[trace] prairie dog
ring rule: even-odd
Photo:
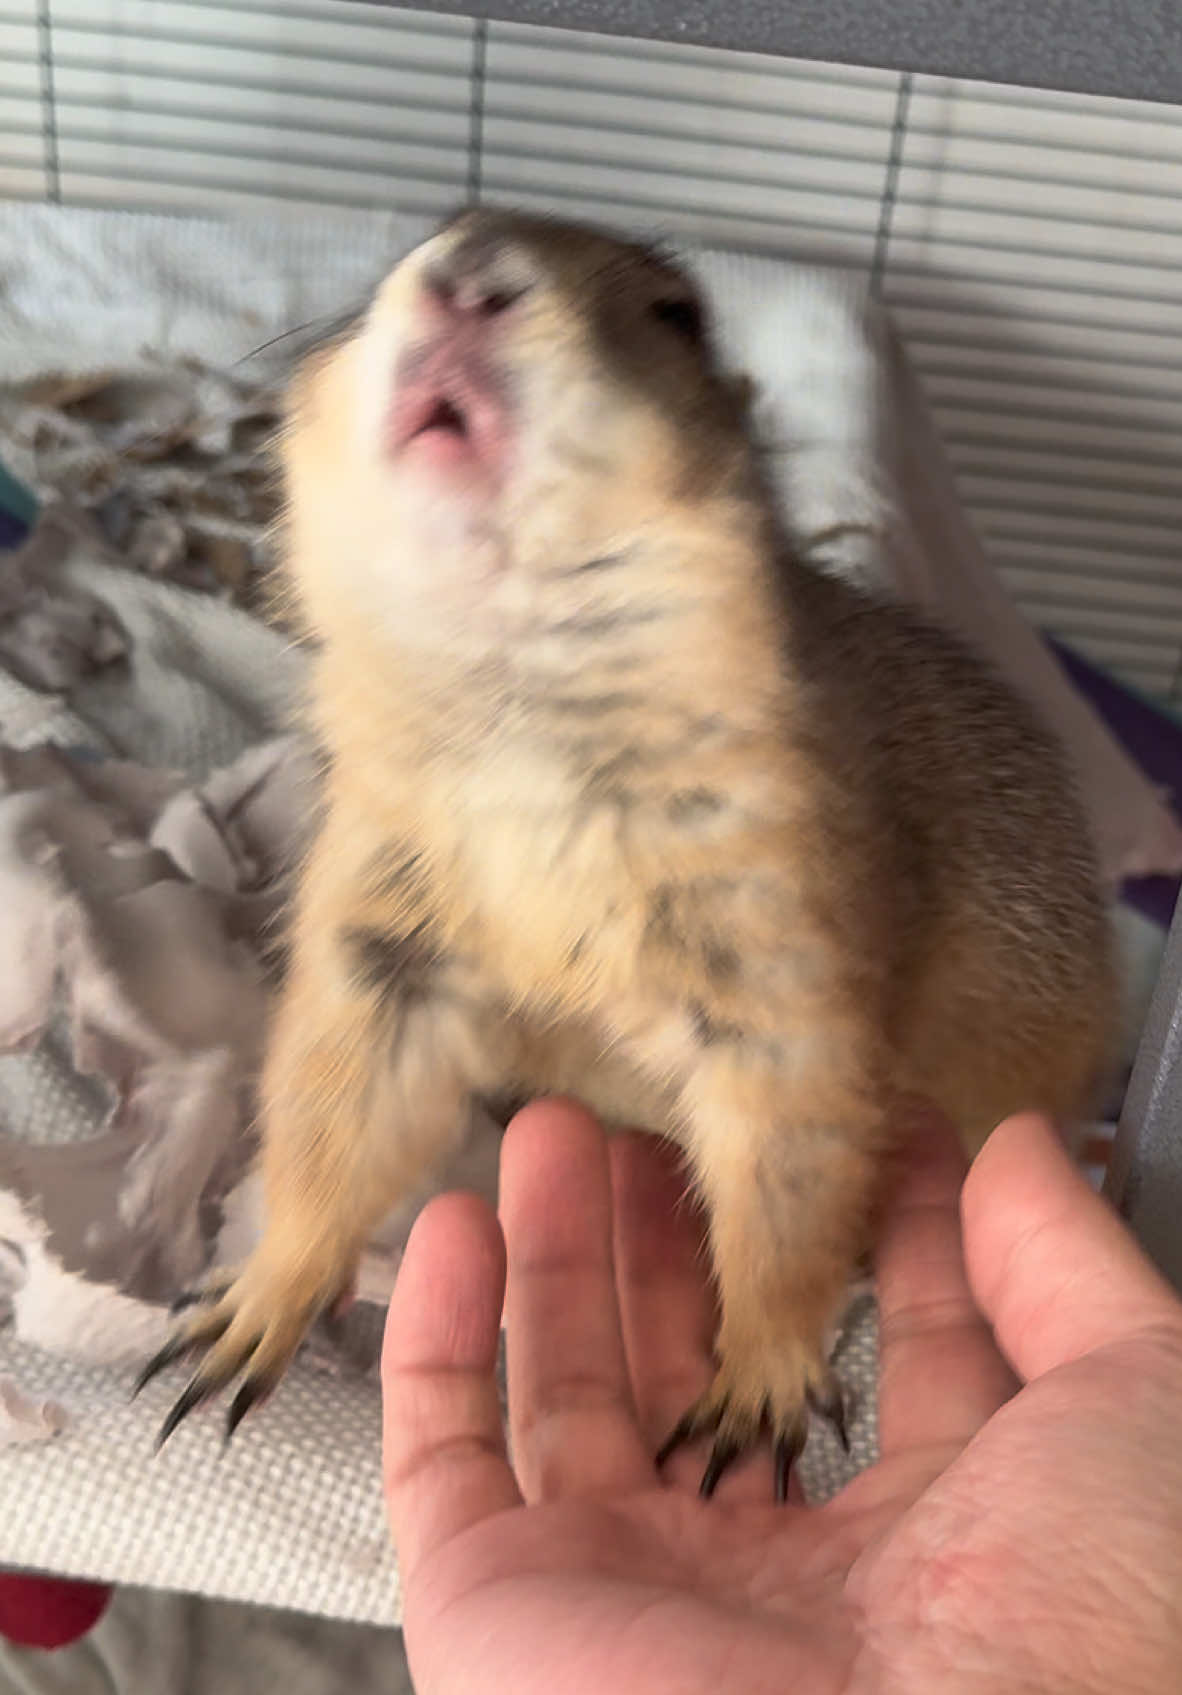
[[[449,1152],[472,1094],[574,1092],[605,1116],[671,1136],[684,1150],[706,1213],[720,1312],[715,1380],[673,1436],[713,1435],[705,1493],[735,1455],[769,1432],[781,1497],[812,1406],[841,1415],[823,1344],[864,1241],[896,1098],[930,1096],[976,1141],[1010,1110],[1039,1106],[1065,1120],[1087,1109],[1113,1023],[1113,965],[1087,828],[1056,746],[986,667],[910,613],[807,570],[787,546],[748,431],[745,384],[721,369],[702,302],[686,276],[644,247],[559,222],[479,209],[460,214],[395,268],[356,328],[308,361],[293,386],[282,452],[287,499],[286,574],[301,620],[316,639],[313,719],[329,759],[324,817],[297,894],[291,960],[262,1081],[266,1236],[234,1281],[210,1287],[144,1376],[194,1348],[203,1356],[163,1431],[243,1372],[227,1429],[276,1385],[313,1319],[348,1290],[369,1231]]]

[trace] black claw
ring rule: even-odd
[[[717,1485],[722,1476],[742,1451],[742,1444],[732,1439],[716,1438],[711,1451],[708,1462],[701,1481],[699,1492],[701,1498],[708,1499],[712,1496]]]
[[[170,1305],[169,1312],[171,1316],[176,1316],[192,1307],[212,1301],[214,1297],[209,1291],[199,1288],[182,1291]]]
[[[782,1435],[776,1439],[774,1450],[774,1494],[777,1504],[784,1504],[787,1500],[789,1478],[792,1461],[796,1457],[789,1439]]]
[[[213,1392],[214,1386],[196,1377],[188,1385],[176,1402],[163,1422],[155,1444],[155,1452],[159,1453],[165,1443],[184,1419]]]
[[[714,1434],[714,1441],[701,1481],[699,1494],[706,1500],[712,1496],[722,1476],[750,1444],[742,1440],[717,1434],[725,1412],[725,1403],[705,1413],[693,1407],[680,1419],[658,1451],[654,1463],[660,1469],[678,1447],[704,1434]],[[773,1434],[774,1476],[774,1495],[778,1503],[786,1503],[792,1467],[804,1449],[807,1435],[807,1421],[802,1414],[787,1428]],[[831,1423],[848,1453],[849,1444],[843,1400],[839,1385],[826,1395],[808,1391],[809,1406]],[[770,1410],[765,1404],[761,1427],[765,1433],[772,1422]]]
[[[844,1398],[840,1385],[836,1386],[823,1396],[812,1390],[808,1391],[807,1399],[813,1411],[828,1422],[834,1430],[846,1454],[851,1452]]]
[[[804,1432],[798,1427],[781,1432],[776,1438],[774,1445],[775,1477],[775,1498],[778,1504],[786,1503],[791,1468],[802,1452],[805,1444]]]
[[[174,1337],[168,1341],[146,1365],[137,1378],[132,1390],[131,1399],[135,1400],[146,1385],[163,1370],[187,1353],[194,1344],[189,1337]]]
[[[655,1459],[655,1467],[660,1470],[676,1450],[699,1435],[707,1426],[700,1424],[692,1408],[677,1423],[657,1452]]]
[[[223,1448],[227,1447],[243,1418],[257,1402],[263,1400],[271,1393],[274,1386],[269,1380],[253,1376],[247,1378],[237,1392],[227,1414],[224,1431]]]

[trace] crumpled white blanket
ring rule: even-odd
[[[75,1357],[114,1362],[141,1348],[158,1319],[139,1305],[168,1303],[214,1260],[227,1261],[247,1250],[259,1222],[250,1170],[254,1093],[268,1001],[281,962],[283,907],[316,814],[320,775],[312,748],[292,732],[267,737],[195,783],[192,772],[117,756],[91,735],[80,745],[8,745],[0,721],[0,1053],[53,1056],[93,1098],[98,1133],[66,1142],[41,1142],[31,1120],[17,1134],[0,1123],[0,1218],[7,1214],[0,1278],[20,1336]],[[115,627],[118,616],[84,583],[119,580],[87,522],[52,508],[15,565],[33,579],[43,558],[53,564],[44,615],[71,625],[79,596],[104,611],[95,628]],[[362,1280],[362,1298],[385,1298],[390,1264],[369,1261]],[[140,656],[129,633],[106,663],[134,675]],[[89,1286],[86,1298],[77,1303],[50,1268]],[[93,1290],[112,1292],[100,1321]]]
[[[145,598],[127,598],[136,583],[107,558],[83,521],[51,509],[12,572],[39,589],[45,629],[75,629],[78,604],[98,608],[87,628],[102,649],[65,651],[57,676],[101,718],[104,698],[120,707],[107,725],[63,714],[60,694],[36,693],[9,672],[0,691],[0,1052],[29,1057],[0,1062],[0,1285],[22,1337],[91,1359],[118,1360],[159,1329],[159,1317],[137,1309],[170,1298],[207,1264],[225,1198],[243,1178],[266,1004],[269,936],[314,807],[315,763],[291,736],[259,741],[218,771],[150,757],[159,699],[136,720],[135,701],[152,683],[176,631]],[[52,1075],[75,1094],[74,1134],[45,1138],[37,1074]],[[205,689],[194,667],[173,705]],[[259,629],[273,662],[287,660],[278,637]],[[255,742],[253,715],[240,725],[239,746]],[[104,1318],[95,1306],[99,1288],[113,1292]],[[120,745],[120,719],[131,724],[131,743]],[[51,1275],[68,1274],[73,1300]]]

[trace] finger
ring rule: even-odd
[[[511,1122],[501,1152],[501,1214],[509,1253],[506,1336],[511,1433],[515,1470],[528,1500],[640,1486],[655,1481],[654,1469],[636,1423],[616,1294],[610,1185],[604,1132],[589,1114],[569,1101],[551,1100],[530,1105]]]
[[[485,1202],[473,1195],[449,1194],[432,1201],[414,1223],[389,1307],[382,1358],[384,1494],[404,1580],[408,1581],[421,1560],[464,1530],[495,1513],[521,1503],[507,1459],[495,1371],[505,1273],[504,1245],[495,1219]]]
[[[936,1112],[918,1114],[883,1222],[876,1259],[880,1332],[879,1438],[883,1458],[927,1448],[946,1462],[948,1448],[961,1448],[1015,1391],[1016,1383],[974,1301],[964,1264],[958,1204],[967,1166],[953,1127]]]
[[[1021,1376],[1029,1380],[1100,1347],[1165,1326],[1182,1334],[1182,1305],[1150,1264],[1114,1212],[1077,1171],[1049,1122],[1035,1114],[1008,1119],[996,1130],[974,1163],[962,1199],[968,1276],[977,1298],[993,1325],[1000,1345]]]
[[[716,1314],[703,1240],[703,1221],[690,1192],[688,1175],[673,1149],[652,1135],[614,1135],[609,1145],[616,1264],[622,1325],[639,1425],[648,1448],[654,1452],[683,1413],[710,1383]]]

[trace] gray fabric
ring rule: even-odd
[[[856,0],[828,0],[822,5],[776,0],[730,0],[726,6],[666,0],[434,0],[426,10],[516,22],[825,61],[1158,101],[1182,102],[1182,20],[1172,0],[1139,0],[1134,10],[1121,0],[1056,0],[1054,5],[1032,6],[1018,0]]]

